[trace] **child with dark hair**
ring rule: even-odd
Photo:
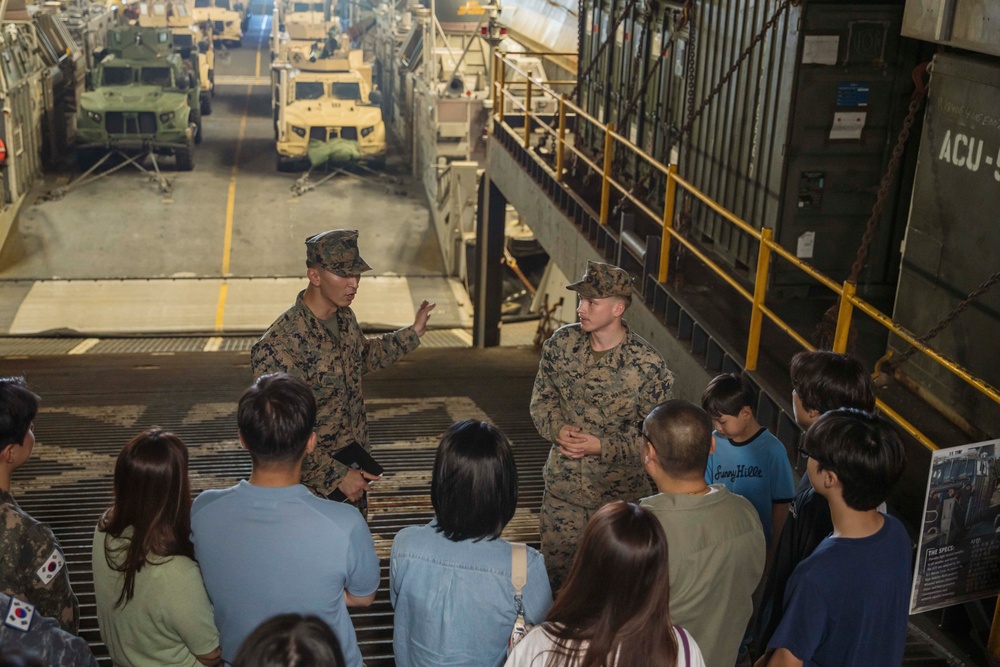
[[[390,599],[395,611],[393,643],[396,664],[400,667],[436,667],[440,665],[482,667],[502,665],[506,656],[507,643],[516,619],[515,590],[512,580],[512,545],[500,536],[515,512],[518,494],[517,470],[509,441],[497,427],[474,419],[454,423],[444,434],[435,456],[430,495],[436,518],[427,525],[406,527],[395,536],[390,558]],[[528,624],[541,622],[553,601],[543,556],[533,548],[526,548],[524,558],[526,581],[522,594],[523,613]]]
[[[799,451],[808,458],[807,473],[813,488],[829,502],[834,531],[796,569],[788,581],[784,616],[768,645],[768,653],[757,662],[758,667],[798,667],[802,665],[900,665],[903,659],[908,623],[911,547],[907,532],[898,520],[877,510],[904,470],[905,456],[900,438],[886,422],[872,415],[847,408],[825,413],[809,430]]]
[[[786,586],[793,571],[833,530],[829,506],[825,498],[812,489],[808,475],[803,475],[789,510],[789,515],[773,550],[773,561],[766,574],[764,589],[755,622],[751,649],[754,656],[762,653],[781,619]],[[863,363],[849,355],[823,350],[799,352],[793,357],[790,368],[793,414],[799,426],[807,430],[823,413],[840,408],[849,408],[873,413],[876,402],[874,384]]]
[[[337,638],[329,626],[318,616],[290,613],[276,616],[261,623],[242,643],[232,663],[233,667],[346,667]]]
[[[38,614],[54,618],[63,630],[75,635],[78,629],[79,605],[71,587],[63,552],[51,529],[22,510],[11,493],[12,473],[31,459],[35,444],[34,422],[41,399],[29,389],[22,377],[0,378],[0,592],[32,604]]]
[[[705,475],[707,484],[723,484],[732,492],[747,498],[754,506],[760,518],[769,551],[776,542],[787,518],[789,504],[794,495],[794,481],[792,469],[784,445],[756,420],[754,410],[755,396],[753,390],[738,374],[722,374],[712,380],[702,394],[702,407],[711,416],[715,432],[715,450],[709,457]]]

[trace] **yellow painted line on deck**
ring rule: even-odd
[[[230,272],[233,224],[234,217],[238,168],[246,129],[250,98],[254,85],[247,85],[246,99],[240,123],[236,148],[230,176],[227,199],[225,231],[221,273],[223,278],[220,288],[215,320],[215,331],[223,331],[228,283],[226,279]],[[262,43],[259,39],[256,55],[256,72],[255,77],[259,78],[260,73],[261,53]]]
[[[97,345],[101,340],[97,338],[87,338],[66,353],[70,355],[79,355],[84,354]]]

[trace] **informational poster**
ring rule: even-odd
[[[984,442],[935,451],[933,455],[917,556],[917,567],[911,599],[911,614],[978,599],[995,596],[1000,592],[1000,440]]]

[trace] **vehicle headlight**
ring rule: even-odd
[[[373,132],[375,128],[374,126],[369,126],[371,127],[366,127],[361,129],[361,135],[362,137],[366,137]]]
[[[229,26],[231,26],[235,23],[232,21],[227,21],[226,24],[227,28]]]
[[[306,136],[306,132],[305,128],[300,127],[296,126],[292,126],[291,128],[294,133],[300,137],[304,138]]]
[[[92,121],[96,123],[100,123],[103,119],[102,114],[93,111],[87,110],[86,113],[88,118]]]
[[[159,116],[161,123],[165,124],[173,120],[175,113],[171,111],[171,112],[162,113]]]

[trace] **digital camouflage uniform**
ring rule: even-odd
[[[55,619],[44,616],[36,609],[29,626],[26,630],[19,629],[9,626],[0,619],[0,646],[5,650],[19,649],[23,654],[40,658],[45,665],[64,667],[97,667],[97,662],[84,639],[70,634],[61,628]],[[0,614],[6,619],[11,603],[11,596],[0,593]]]
[[[643,449],[642,422],[654,406],[670,398],[673,376],[656,350],[621,321],[627,332],[622,342],[595,360],[591,353],[590,336],[577,323],[563,326],[545,343],[532,393],[530,412],[538,433],[553,443],[543,473],[545,489],[540,517],[541,548],[554,589],[562,583],[575,555],[577,542],[592,513],[608,502],[620,499],[635,501],[652,493],[643,467],[642,456]],[[600,439],[602,454],[574,459],[563,456],[555,441],[563,425],[571,425]],[[599,285],[597,293],[612,295],[631,292],[631,280],[623,270],[591,262],[587,275],[591,281],[618,280],[617,286]],[[591,296],[585,281],[568,286],[586,296]]]
[[[299,378],[312,387],[317,401],[317,448],[303,461],[302,482],[324,496],[329,495],[346,472],[347,467],[332,457],[334,453],[355,441],[368,450],[370,446],[367,419],[362,390],[362,376],[369,372],[384,368],[419,346],[421,340],[412,326],[376,337],[365,337],[351,308],[338,308],[339,340],[333,336],[324,323],[315,316],[303,302],[304,291],[299,293],[296,303],[276,320],[250,351],[254,377],[281,371]],[[307,239],[307,260],[339,275],[355,275],[371,269],[357,253],[357,231],[336,230]]]
[[[65,631],[76,634],[78,630],[79,603],[71,588],[67,568],[65,564],[46,585],[38,575],[38,571],[49,559],[56,550],[62,552],[50,528],[34,519],[20,508],[10,493],[0,490],[0,590],[3,594],[16,597],[35,606],[39,614],[54,618]]]

